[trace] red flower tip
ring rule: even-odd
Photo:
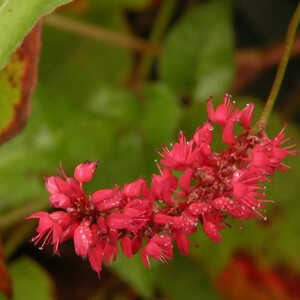
[[[111,210],[111,209],[119,207],[122,203],[123,199],[123,197],[120,191],[119,192],[119,187],[117,187],[113,189],[106,189],[100,190],[96,192],[92,195],[92,201],[99,210]]]
[[[121,245],[124,255],[129,258],[133,256],[132,244],[132,240],[127,236],[124,236],[121,240]]]
[[[254,103],[248,103],[245,108],[240,112],[240,120],[242,125],[244,129],[248,130],[250,127],[251,122],[252,118],[252,116],[254,109]]]
[[[207,109],[209,118],[213,123],[217,123],[222,126],[225,126],[227,122],[230,118],[232,116],[233,110],[233,104],[231,101],[231,95],[227,94],[225,94],[223,99],[223,103],[219,105],[216,109],[216,111],[214,111],[212,103],[212,98],[210,98],[207,104]]]
[[[82,256],[86,256],[88,253],[90,248],[93,243],[93,237],[89,221],[85,220],[83,220],[79,226],[78,226],[74,232],[74,243],[75,251],[78,255]]]
[[[127,184],[124,185],[122,193],[127,197],[134,198],[140,196],[143,191],[147,186],[147,182],[143,179],[138,179],[137,181]]]
[[[88,258],[91,266],[94,271],[97,272],[98,276],[99,277],[100,277],[100,273],[102,269],[102,263],[104,255],[104,250],[100,242],[98,242],[95,246],[90,248],[88,252]]]
[[[88,182],[93,178],[96,167],[97,169],[98,163],[99,162],[84,162],[86,163],[79,164],[75,169],[74,174],[74,178],[79,182],[84,183]]]
[[[146,267],[150,267],[150,261],[149,259],[150,257],[165,263],[167,262],[167,259],[172,259],[173,255],[173,247],[172,242],[170,237],[163,235],[159,236],[155,235],[148,243],[143,250],[141,254],[143,262]]]
[[[163,152],[158,154],[160,154],[163,158],[160,163],[167,167],[172,168],[175,170],[182,170],[186,168],[186,167],[198,159],[198,155],[199,149],[195,149],[193,141],[189,142],[186,139],[185,135],[181,132],[178,137],[179,141],[179,142],[174,144],[171,150],[170,151],[167,147],[163,148]]]
[[[203,227],[204,231],[208,237],[212,239],[214,241],[218,243],[221,242],[222,238],[218,230],[218,226],[213,223],[204,219],[203,222]]]
[[[209,121],[207,121],[203,126],[199,127],[198,128],[195,133],[193,137],[193,142],[194,140],[196,144],[200,146],[202,144],[210,144],[212,139],[212,132],[214,128],[211,122]]]
[[[50,176],[52,177],[47,177],[45,178],[45,182],[46,188],[51,195],[59,193],[65,193],[69,190],[69,186],[68,183],[58,176]]]
[[[176,189],[177,185],[177,179],[168,168],[164,168],[161,175],[159,175],[153,174],[151,188],[153,194],[156,198],[161,200],[168,204],[171,203],[172,199],[172,195]]]
[[[190,243],[187,237],[184,233],[179,232],[175,232],[173,236],[178,248],[182,255],[187,256],[189,253],[189,249]]]

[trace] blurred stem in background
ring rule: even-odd
[[[148,70],[147,73],[149,73],[154,59],[161,54],[162,46],[158,43],[151,42],[135,36],[129,36],[123,33],[116,32],[116,31],[101,27],[97,25],[90,24],[56,14],[51,14],[45,18],[45,24],[65,32],[69,32],[88,39],[107,43],[107,44],[125,48],[141,53],[143,56],[145,66],[147,61]],[[283,42],[272,44],[265,48],[255,48],[238,50],[235,55],[237,71],[233,83],[233,89],[235,93],[238,92],[248,86],[262,73],[266,70],[278,64],[282,55],[285,45]],[[294,57],[300,55],[300,36],[295,41],[290,53],[290,57]],[[298,103],[288,101],[289,103],[293,103],[291,108],[285,104],[284,111],[288,110],[290,112],[295,113],[294,107]]]
[[[168,25],[173,14],[174,9],[176,5],[176,0],[166,0],[162,2],[161,7],[155,22],[153,26],[151,34],[149,40],[150,43],[156,44],[160,41]],[[137,70],[137,77],[140,83],[146,79],[150,72],[152,67],[153,61],[155,57],[150,53],[145,53],[141,60],[140,64]]]
[[[45,18],[45,22],[46,24],[63,30],[67,32],[74,33],[79,35],[85,37],[121,47],[128,48],[134,50],[138,52],[148,52],[150,56],[160,54],[160,48],[156,45],[139,38],[126,35],[107,29],[97,26],[77,21],[67,17],[60,16],[56,14],[53,14]]]
[[[283,54],[279,65],[277,71],[269,96],[265,105],[264,110],[256,126],[256,130],[264,129],[266,126],[268,120],[279,92],[280,87],[283,79],[291,52],[295,39],[297,28],[299,24],[300,20],[300,2],[299,2],[289,25],[286,37],[285,49]]]

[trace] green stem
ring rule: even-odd
[[[171,16],[172,18],[174,8],[176,4],[176,0],[165,0],[162,2],[162,6],[157,17],[152,30],[149,40],[149,42],[154,44],[158,43],[161,39],[165,31],[165,30],[169,23]],[[151,69],[155,56],[152,54],[148,52],[143,56],[140,64],[137,71],[137,74],[140,81],[144,81],[147,77]]]
[[[291,52],[294,42],[297,28],[299,24],[300,20],[300,1],[299,3],[289,25],[286,37],[285,47],[284,52],[277,70],[276,76],[268,98],[264,108],[264,110],[259,120],[257,125],[259,129],[265,128],[269,117],[272,110],[280,88],[286,69]]]

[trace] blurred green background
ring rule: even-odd
[[[276,200],[265,212],[269,219],[265,224],[256,219],[244,222],[232,222],[232,228],[222,231],[223,243],[215,244],[200,231],[192,237],[194,245],[188,258],[179,255],[167,265],[153,262],[152,271],[144,268],[138,255],[130,259],[119,258],[117,262],[104,270],[99,280],[87,263],[75,255],[71,244],[62,245],[60,257],[52,255],[51,249],[40,251],[28,242],[34,231],[34,223],[24,222],[24,218],[33,212],[47,208],[47,193],[44,188],[43,176],[56,175],[61,161],[69,176],[77,164],[86,160],[99,160],[100,164],[95,177],[88,187],[90,191],[132,181],[142,176],[149,180],[156,169],[154,160],[159,159],[157,152],[161,145],[175,141],[178,131],[183,130],[189,137],[206,118],[206,99],[212,95],[216,104],[221,102],[223,93],[230,92],[239,107],[250,101],[256,102],[256,119],[267,97],[283,47],[284,33],[298,1],[263,0],[209,1],[185,0],[77,0],[60,8],[43,19],[42,46],[37,84],[32,101],[32,111],[25,129],[0,148],[0,223],[9,273],[11,277],[16,300],[36,300],[61,299],[83,300],[111,299],[115,300],[138,299],[300,299],[300,253],[299,192],[296,185],[300,182],[300,162],[296,156],[286,161],[293,168],[287,173],[277,174],[267,188],[268,199]],[[285,80],[267,131],[273,137],[288,120],[288,135],[299,142],[299,70],[300,38],[297,39]],[[12,103],[20,97],[20,88],[12,85],[9,76],[11,71],[17,78],[18,68],[7,69],[0,71],[0,99],[1,129],[11,117]],[[22,4],[12,1],[11,25],[23,30],[39,17],[65,1],[28,1],[26,8],[28,19],[18,22]],[[5,28],[2,23],[0,10],[0,28]],[[0,39],[0,48],[5,43]]]

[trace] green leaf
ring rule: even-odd
[[[126,132],[119,136],[117,141],[112,145],[111,149],[110,154],[107,159],[102,162],[100,160],[100,165],[97,171],[93,182],[95,183],[94,188],[107,187],[111,187],[115,184],[121,185],[138,179],[138,177],[143,176],[144,153],[142,143],[141,137],[136,131],[132,130],[133,131]]]
[[[202,266],[189,260],[187,257],[178,256],[172,261],[168,264],[161,267],[159,273],[158,284],[163,292],[173,300],[179,300],[186,299],[193,300],[204,299],[215,300],[220,299],[219,295],[215,291],[207,274],[204,273]]]
[[[13,282],[13,291],[15,300],[53,300],[53,283],[48,275],[36,262],[31,259],[27,257],[21,257],[15,261],[10,265],[9,269]]]
[[[231,23],[231,1],[213,1],[206,4],[193,7],[190,12],[184,15],[169,33],[166,40],[160,64],[160,73],[162,80],[179,93],[186,94],[191,94],[195,97],[197,101],[203,101],[209,96],[219,95],[228,89],[231,82],[234,70],[233,63],[233,31]]]
[[[161,83],[155,84],[149,84],[145,87],[144,92],[144,112],[141,121],[141,126],[142,132],[146,139],[149,144],[156,147],[173,141],[176,135],[179,123],[180,115],[180,107],[175,95],[167,86]]]
[[[154,293],[154,289],[157,279],[158,272],[157,268],[159,268],[159,263],[152,264],[152,269],[150,270],[143,265],[141,259],[140,255],[136,254],[136,255],[129,259],[122,255],[119,256],[117,262],[112,264],[111,268],[126,282],[130,285],[135,289],[137,293],[147,299],[152,297]]]
[[[14,52],[21,43],[25,36],[31,29],[41,16],[48,14],[54,10],[58,6],[71,2],[71,0],[29,0],[25,1],[13,0],[6,0],[0,8],[0,33],[1,31],[0,40],[0,69],[2,69],[7,63],[12,52]]]

